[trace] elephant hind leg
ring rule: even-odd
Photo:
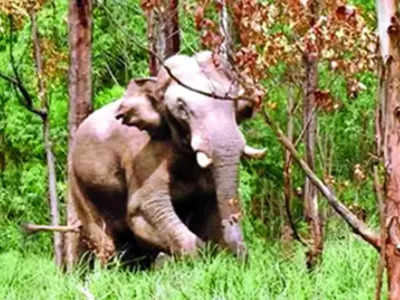
[[[96,256],[104,266],[115,254],[115,246],[112,234],[112,230],[105,219],[101,216],[94,205],[92,204],[90,199],[85,194],[75,180],[72,175],[71,186],[71,191],[72,201],[74,201],[75,206],[79,219],[82,224],[81,235],[82,240],[87,244],[89,250],[93,251]]]

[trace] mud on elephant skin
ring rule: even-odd
[[[240,211],[237,192],[239,160],[242,155],[257,157],[264,153],[247,146],[238,126],[239,121],[251,116],[253,109],[249,102],[217,100],[192,91],[177,84],[163,68],[156,77],[132,81],[121,99],[107,105],[89,116],[78,129],[72,149],[72,157],[69,168],[72,176],[70,191],[83,227],[82,233],[100,259],[105,263],[115,252],[115,241],[119,233],[130,230],[142,246],[167,252],[180,254],[193,253],[205,241],[211,240],[241,256],[246,252],[240,225]],[[223,71],[215,66],[210,52],[202,52],[192,57],[177,54],[164,62],[174,75],[186,84],[199,90],[218,94],[235,93],[236,88]]]

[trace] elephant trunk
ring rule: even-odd
[[[238,169],[240,158],[241,146],[229,144],[231,145],[219,145],[215,148],[220,150],[214,153],[212,171],[215,183],[218,210],[222,228],[222,245],[232,250],[237,256],[241,257],[246,255],[246,249],[243,238],[240,224],[241,214],[238,195]],[[238,149],[238,151],[232,151],[232,149]]]

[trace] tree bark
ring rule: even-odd
[[[178,0],[173,0],[169,1],[163,0],[160,7],[154,7],[151,9],[146,11],[148,28],[147,33],[151,51],[149,57],[149,70],[151,76],[156,76],[161,66],[159,58],[165,59],[179,52],[180,46],[179,19]]]
[[[71,148],[74,140],[74,134],[80,123],[89,115],[92,110],[92,94],[91,71],[91,46],[92,24],[92,4],[91,0],[69,0],[69,13],[68,17],[69,31],[70,64],[69,67],[69,118],[68,122],[69,136],[68,166],[70,161]],[[71,269],[73,265],[77,262],[82,245],[79,237],[79,233],[70,232],[65,235],[65,261],[67,269]],[[80,224],[74,205],[74,201],[70,192],[70,179],[68,174],[68,185],[67,222],[68,226],[77,226]]]
[[[387,232],[385,228],[385,212],[383,192],[382,187],[379,180],[379,175],[378,166],[374,164],[373,168],[374,184],[374,188],[377,200],[379,205],[380,223],[380,246],[381,244],[380,253],[380,258],[377,270],[377,279],[375,297],[376,300],[381,300],[381,294],[383,279],[383,274],[386,267],[386,260],[385,256],[386,248]]]
[[[284,184],[284,200],[286,215],[285,226],[287,229],[287,233],[292,239],[293,237],[306,247],[307,245],[302,239],[296,229],[292,216],[291,212],[291,208],[293,197],[292,167],[293,160],[292,155],[289,150],[285,149],[284,154],[283,182]],[[288,118],[287,123],[286,134],[288,139],[292,144],[294,141],[294,112],[295,108],[294,95],[294,91],[293,87],[289,87],[288,95],[287,100],[287,112]]]
[[[34,58],[35,59],[36,73],[38,78],[39,96],[41,103],[41,105],[46,113],[41,117],[42,121],[44,142],[47,162],[48,177],[48,190],[50,201],[50,208],[51,224],[58,227],[60,218],[59,215],[59,208],[57,194],[57,190],[56,169],[54,155],[52,149],[52,144],[50,132],[50,122],[48,114],[48,110],[49,104],[45,84],[43,70],[43,62],[41,53],[40,40],[39,34],[36,21],[36,16],[33,11],[30,16],[31,20],[31,24]],[[61,233],[55,231],[53,240],[53,244],[55,256],[55,261],[57,266],[61,266],[63,262],[63,242]]]
[[[165,21],[166,24],[164,28],[164,35],[166,38],[166,42],[165,59],[175,54],[179,51],[180,47],[180,43],[179,20],[179,5],[178,0],[169,0],[166,5],[167,7],[167,12]]]
[[[318,85],[318,55],[313,52],[305,53],[303,57],[305,66],[306,78],[304,90],[305,90],[303,102],[303,125],[305,129],[304,137],[306,161],[313,172],[315,169],[315,149],[317,125],[315,93]],[[309,225],[313,244],[307,255],[307,265],[310,267],[314,266],[322,253],[323,248],[322,227],[318,209],[318,192],[315,186],[307,176],[304,187],[304,213],[306,220]]]
[[[56,168],[54,155],[52,149],[52,143],[50,133],[50,127],[49,118],[47,117],[43,122],[43,129],[44,139],[46,154],[48,173],[48,184],[49,190],[50,204],[51,226],[58,226],[60,221],[58,200],[57,193]],[[55,231],[54,236],[54,241],[55,261],[58,266],[62,266],[63,262],[63,241],[61,233]]]
[[[284,152],[284,166],[283,170],[284,188],[285,207],[286,209],[287,224],[291,229],[291,236],[296,230],[292,220],[291,213],[291,205],[293,197],[293,189],[291,173],[292,173],[292,156],[290,152],[286,149]],[[287,98],[287,109],[288,113],[287,114],[288,118],[287,123],[286,134],[290,142],[293,143],[294,135],[294,126],[293,117],[294,101],[292,93],[293,93],[292,89],[289,86],[289,94]]]
[[[230,5],[229,1],[225,0],[221,0],[220,2],[222,6],[219,13],[219,20],[220,18],[219,26],[219,30],[223,39],[219,49],[219,53],[223,60],[224,65],[226,70],[231,70],[233,62],[234,38],[234,32],[232,19],[230,13],[229,5]]]
[[[398,16],[398,0],[384,0],[377,1],[378,27],[382,58],[383,62],[383,82],[382,87],[383,91],[380,95],[380,105],[381,127],[377,134],[377,141],[382,143],[383,160],[385,168],[385,178],[384,191],[385,195],[383,213],[383,217],[384,221],[382,225],[381,232],[385,233],[385,238],[380,241],[386,243],[381,247],[382,255],[384,259],[383,264],[386,264],[389,292],[389,299],[400,299],[400,186],[400,87],[400,26]],[[381,133],[383,133],[382,139],[379,139]]]
[[[315,152],[317,125],[316,92],[318,85],[318,48],[314,41],[310,39],[307,44],[307,49],[303,54],[303,61],[305,69],[306,77],[304,85],[303,114],[304,141],[306,162],[314,173],[315,168]],[[322,224],[318,209],[318,192],[316,187],[307,176],[304,187],[304,215],[306,220],[309,225],[312,241],[312,245],[307,254],[307,263],[308,267],[312,267],[318,262],[323,249]],[[310,11],[310,18],[308,23],[312,29],[319,15],[319,1],[312,0],[307,3]]]
[[[390,299],[400,299],[400,258],[399,254],[400,246],[400,157],[400,107],[399,96],[400,62],[397,56],[396,60],[389,59],[387,64],[386,101],[386,110],[384,119],[386,124],[384,152],[384,161],[386,169],[385,180],[385,224],[388,235],[385,246],[386,250],[386,260],[389,284],[389,289]]]

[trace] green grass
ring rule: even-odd
[[[341,239],[326,241],[322,264],[312,272],[308,272],[304,263],[304,249],[297,245],[289,249],[283,249],[279,243],[270,243],[260,240],[253,241],[249,246],[250,256],[247,264],[241,264],[230,255],[222,253],[213,256],[204,253],[195,259],[182,259],[167,263],[160,270],[130,271],[123,267],[116,261],[111,267],[104,269],[96,265],[91,269],[81,267],[71,274],[66,275],[57,270],[48,254],[43,256],[28,254],[24,255],[19,252],[5,252],[0,255],[0,299],[86,299],[81,288],[86,288],[97,299],[233,299],[364,299],[372,299],[374,295],[377,254],[370,246],[349,234]]]

